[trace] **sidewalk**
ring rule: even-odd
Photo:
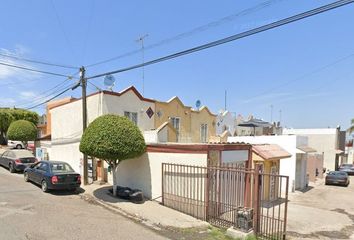
[[[190,216],[164,206],[155,201],[148,200],[141,204],[137,204],[121,199],[112,196],[108,191],[111,187],[111,185],[102,185],[90,184],[92,185],[82,186],[85,191],[82,195],[83,198],[88,201],[92,201],[109,209],[120,213],[130,218],[141,222],[146,225],[159,230],[159,227],[186,228],[201,228],[209,226],[208,223],[194,218]]]

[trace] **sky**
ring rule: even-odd
[[[141,42],[135,41],[144,35],[145,61],[154,59],[252,29],[332,2],[323,0],[273,0],[247,1],[235,0],[213,1],[209,0],[181,1],[148,1],[78,0],[74,1],[64,0],[31,1],[23,0],[2,0],[0,19],[0,54],[11,55],[74,67],[76,69],[48,66],[0,56],[0,62],[73,76],[73,79],[30,72],[0,65],[0,106],[28,108],[43,102],[77,81],[79,67],[90,65],[119,56],[114,60],[86,68],[86,77],[142,63]],[[281,121],[283,126],[298,128],[323,128],[340,126],[345,129],[350,125],[350,119],[354,118],[353,98],[354,76],[354,33],[352,24],[354,20],[354,3],[346,6],[303,20],[216,47],[168,61],[145,67],[143,84],[141,68],[114,75],[116,81],[113,91],[120,91],[133,84],[145,97],[165,101],[176,95],[187,105],[194,107],[198,99],[215,114],[224,108],[226,90],[226,107],[229,111],[246,117],[250,115],[269,121]],[[95,92],[97,88],[106,89],[101,78],[89,80],[88,93]],[[78,88],[61,96],[80,97],[82,89]],[[41,114],[45,111],[45,104],[34,109]]]

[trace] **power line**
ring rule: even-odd
[[[262,96],[275,90],[288,85],[292,83],[297,82],[303,79],[322,71],[348,59],[354,57],[354,53],[353,53],[346,56],[340,58],[330,63],[318,68],[299,77],[286,82],[279,85],[273,87],[259,94],[255,95],[249,98],[252,99],[257,98]]]
[[[28,108],[24,108],[27,110],[29,110],[37,107],[47,103],[59,96],[70,90],[73,90],[81,84],[79,83],[77,83],[70,86],[70,87],[62,91],[56,95],[45,101],[40,103]]]
[[[46,61],[42,61],[30,59],[8,54],[0,53],[0,56],[11,58],[23,61],[34,63],[46,65],[51,66],[66,68],[73,69],[78,69],[78,67],[71,66],[62,64],[52,63]]]
[[[263,9],[271,6],[275,4],[285,0],[268,0],[253,7],[245,9],[241,11],[214,21],[210,22],[206,24],[195,28],[191,30],[162,40],[156,43],[146,46],[144,50],[149,50],[172,42],[178,40],[191,36],[197,33],[205,31],[211,28],[216,27],[226,22],[229,22],[241,16],[245,16]],[[94,63],[86,66],[86,68],[95,66],[116,60],[122,58],[137,54],[141,52],[141,49],[137,50],[134,50],[114,57]]]
[[[70,80],[71,79],[66,79],[66,80],[62,82],[54,87],[49,89],[44,92],[41,93],[31,101],[24,101],[17,104],[16,105],[17,107],[20,106],[32,105],[37,103],[48,97],[53,96],[51,95],[55,94],[60,91],[67,88],[72,85],[72,83],[64,85],[66,82]]]
[[[72,46],[70,43],[68,36],[63,26],[63,24],[61,20],[56,7],[53,0],[51,0],[52,7],[54,11],[58,24],[60,28],[65,39],[66,43],[68,46],[73,57],[77,58],[77,55],[76,55]]]
[[[329,4],[325,5],[321,7],[310,10],[293,16],[268,24],[237,34],[215,41],[202,45],[179,52],[173,54],[140,64],[135,65],[121,69],[108,72],[101,74],[95,75],[86,79],[91,79],[101,77],[106,75],[119,73],[131,70],[150,65],[165,61],[179,57],[210,48],[230,42],[243,38],[278,27],[294,22],[328,11],[335,9],[354,2],[354,0],[342,0]]]
[[[22,106],[27,105],[34,104],[64,89],[70,86],[71,84],[71,83],[68,85],[63,85],[72,79],[68,78],[51,88],[39,93],[37,97],[34,98],[32,102],[27,102],[29,101],[23,102],[19,102],[21,103],[16,104],[16,106]],[[78,74],[80,72],[75,72],[77,73],[71,74],[74,76]]]
[[[0,62],[0,65],[2,65],[6,66],[20,69],[34,72],[45,74],[57,76],[69,78],[72,78],[72,76],[70,76],[58,73],[46,71],[30,68],[22,66],[15,65],[2,62]]]

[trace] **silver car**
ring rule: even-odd
[[[18,141],[8,140],[8,147],[14,149],[14,148],[17,149],[24,149],[25,147],[24,143],[20,141]]]
[[[8,150],[3,153],[0,157],[0,165],[1,165],[9,169],[10,172],[13,173],[17,171],[22,171],[26,168],[34,164],[37,160],[31,152],[27,150]]]

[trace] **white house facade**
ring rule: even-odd
[[[107,114],[114,114],[126,116],[136,123],[140,130],[143,132],[154,128],[154,121],[155,109],[154,100],[144,98],[140,94],[133,86],[118,93],[105,91],[95,93],[87,97],[87,114],[88,124],[98,117]],[[83,170],[82,165],[82,160],[83,156],[79,149],[80,140],[82,135],[82,99],[56,107],[50,110],[52,115],[51,136],[52,142],[50,160],[59,160],[68,162],[76,171],[82,174]],[[111,182],[111,175],[104,170],[108,167],[103,161],[96,164],[101,169],[93,169],[97,172],[97,176],[103,180]]]
[[[229,131],[230,136],[234,136],[236,128],[235,130],[236,118],[228,111],[222,111],[217,115],[216,124],[216,135],[218,136],[222,135],[225,131]]]
[[[336,170],[341,163],[340,156],[344,154],[345,148],[344,144],[345,140],[345,135],[341,134],[340,128],[333,128],[311,129],[290,129],[288,128],[283,130],[283,134],[300,136],[304,136],[308,138],[308,146],[312,148],[316,149],[319,154],[323,154],[324,160],[324,167],[329,170]]]

